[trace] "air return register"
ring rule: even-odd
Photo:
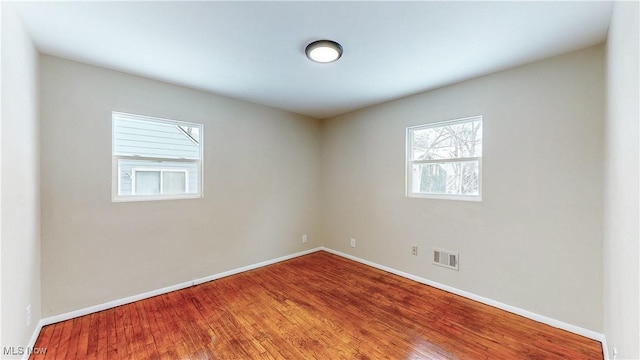
[[[455,270],[459,270],[458,266],[459,264],[459,255],[457,252],[447,251],[449,250],[433,249],[433,264],[441,266]]]

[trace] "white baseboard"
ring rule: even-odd
[[[425,284],[509,312],[564,330],[598,341],[602,343],[604,359],[608,360],[609,356],[605,336],[597,332],[547,317],[533,312],[509,305],[465,291],[382,265],[325,247],[319,247],[292,254],[231,270],[186,282],[116,300],[61,314],[41,319],[36,327],[27,347],[33,348],[43,326],[82,316],[112,308],[181,289],[266,266],[322,250],[393,274]]]
[[[44,322],[44,326],[71,319],[123,305],[170,292],[186,288],[193,285],[193,281],[189,281],[159,289],[115,300],[81,309],[44,318],[40,321]]]
[[[159,289],[96,305],[65,313],[44,318],[40,320],[33,334],[28,346],[33,348],[43,326],[71,319],[112,308],[178,290],[210,281],[233,275],[291,259],[322,250],[320,247],[315,248],[276,258],[234,269],[205,277],[173,285]]]
[[[323,249],[322,247],[317,247],[315,248],[292,254],[246,266],[228,271],[194,280],[192,285],[196,285],[225,277],[252,270],[273,264],[305,255],[319,251]]]
[[[605,336],[603,334],[542,315],[484,297],[462,290],[442,284],[417,276],[395,269],[328,248],[322,246],[322,250],[384,271],[425,284],[487,305],[528,318],[535,321],[542,323],[564,330],[601,342],[603,345],[603,351],[605,354],[605,359],[607,359]]]

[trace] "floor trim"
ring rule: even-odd
[[[603,348],[604,360],[608,359],[605,335],[594,331],[564,322],[542,315],[497,301],[459,289],[433,281],[408,273],[363,259],[358,257],[322,246],[321,250],[388,272],[403,277],[458,295],[514,314],[564,330],[595,340],[601,342]]]
[[[229,276],[277,263],[319,251],[324,251],[348,259],[421,283],[506,311],[564,330],[601,342],[603,350],[604,359],[608,360],[609,356],[605,336],[599,333],[526,310],[487,298],[462,290],[414,275],[322,246],[315,248],[272,259],[216,274],[139,294],[89,307],[41,319],[36,327],[28,345],[28,349],[34,347],[41,330],[44,326],[82,316],[112,308],[159,295]],[[27,354],[23,359],[29,359]]]
[[[92,306],[69,312],[48,317],[41,319],[36,327],[27,348],[33,348],[43,326],[71,319],[112,308],[130,303],[192,286],[255,269],[298,257],[322,250],[322,246],[311,249],[249,265],[205,277],[196,279],[162,288],[115,300]],[[25,360],[29,356],[25,354]]]

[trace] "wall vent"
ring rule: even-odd
[[[449,250],[433,249],[433,264],[437,265],[456,270],[459,270],[459,255],[457,252],[447,251]]]

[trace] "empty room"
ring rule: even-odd
[[[639,2],[605,1],[479,2],[435,1],[44,1],[1,1],[0,242],[0,359],[640,359],[640,57]]]

